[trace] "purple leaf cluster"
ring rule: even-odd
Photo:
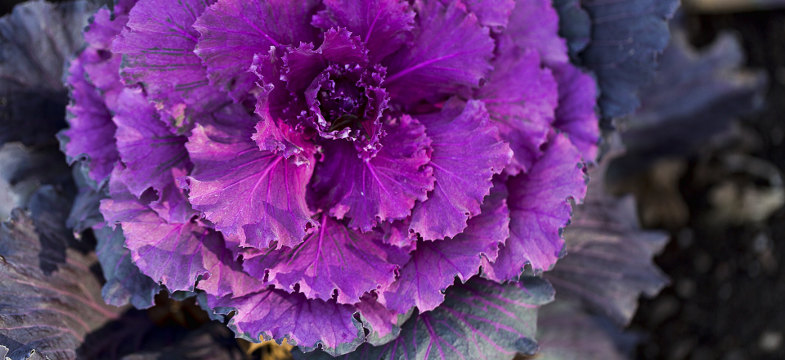
[[[99,208],[105,221],[94,228],[121,231],[131,260],[142,273],[170,291],[199,291],[216,313],[235,312],[230,322],[236,331],[251,338],[287,339],[304,351],[320,347],[333,355],[348,353],[367,341],[376,345],[393,339],[414,308],[421,314],[438,308],[452,284],[481,275],[484,286],[518,279],[525,267],[548,271],[565,247],[560,230],[570,221],[571,201],[581,202],[587,188],[582,164],[595,159],[599,134],[595,111],[597,92],[593,78],[570,63],[566,42],[558,36],[559,18],[549,0],[315,0],[297,1],[275,0],[127,0],[97,12],[85,33],[86,47],[69,67],[70,104],[67,109],[70,128],[60,133],[64,151],[72,162],[81,160],[95,188],[108,191]]]

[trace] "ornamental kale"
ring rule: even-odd
[[[69,67],[69,128],[61,133],[62,147],[72,163],[81,159],[94,188],[109,193],[99,206],[105,222],[94,226],[96,231],[121,240],[141,274],[123,276],[126,296],[152,296],[155,284],[143,284],[142,274],[171,291],[199,292],[216,314],[235,312],[230,322],[238,333],[253,338],[285,338],[305,351],[319,346],[332,354],[347,354],[365,341],[375,346],[394,339],[406,317],[450,305],[420,318],[425,327],[463,302],[517,298],[496,284],[518,279],[526,266],[536,271],[551,269],[565,246],[560,231],[570,221],[571,201],[581,202],[587,187],[582,163],[595,159],[599,137],[594,79],[570,63],[566,41],[559,37],[559,18],[549,0],[348,0],[266,1],[127,0],[97,12],[85,33],[86,47]],[[496,297],[484,300],[473,289],[485,289]],[[462,283],[479,276],[466,286],[453,286],[456,276]],[[531,297],[536,306],[549,296]],[[457,317],[466,325],[477,319]],[[540,289],[548,285],[530,279]]]

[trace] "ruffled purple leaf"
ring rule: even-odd
[[[560,64],[552,68],[559,87],[559,104],[556,110],[556,119],[553,126],[566,134],[572,143],[581,153],[584,160],[588,162],[593,162],[597,156],[600,137],[599,122],[596,110],[597,90],[595,81],[592,77],[571,64]]]
[[[558,92],[557,83],[550,70],[541,68],[540,58],[537,52],[533,50],[522,51],[518,49],[512,49],[499,55],[493,62],[494,70],[490,75],[487,83],[478,91],[476,98],[483,100],[492,119],[499,130],[501,138],[509,144],[514,154],[511,164],[506,168],[507,172],[514,174],[530,169],[532,165],[542,154],[541,147],[546,141],[555,117],[555,109],[558,104]]]
[[[151,188],[161,196],[164,189],[174,183],[171,169],[176,168],[184,171],[189,164],[187,151],[184,146],[187,137],[172,134],[166,124],[161,121],[154,107],[145,99],[144,95],[140,90],[127,88],[118,96],[118,108],[113,119],[117,127],[116,138],[117,146],[124,168],[118,175],[134,196],[141,197],[144,192]]]
[[[4,355],[15,359],[27,357],[33,350],[40,358],[77,359],[76,350],[85,339],[86,335],[120,314],[121,310],[103,303],[100,293],[101,281],[89,269],[97,262],[93,254],[86,254],[63,243],[59,244],[66,249],[63,261],[57,263],[57,271],[51,272],[44,271],[39,264],[42,252],[46,253],[53,244],[46,244],[39,234],[50,232],[46,225],[59,223],[57,218],[41,219],[35,225],[30,215],[20,210],[15,210],[10,219],[0,226],[0,274],[0,328],[0,341],[6,348],[0,350]]]
[[[568,62],[566,41],[559,36],[559,17],[554,8],[551,0],[528,0],[526,1],[518,1],[510,17],[508,26],[499,39],[499,46],[504,52],[514,48],[537,50],[544,63],[550,65]]]
[[[507,202],[510,212],[510,236],[495,261],[486,262],[484,276],[492,280],[503,281],[515,279],[520,276],[526,264],[530,264],[534,270],[549,270],[559,257],[564,244],[560,231],[568,224],[571,214],[570,199],[580,203],[586,191],[586,178],[581,166],[581,155],[564,136],[557,135],[551,141],[543,156],[529,172],[510,178],[507,184],[510,193]]]
[[[197,284],[197,288],[214,297],[232,296],[239,297],[255,292],[259,289],[266,286],[262,281],[244,272],[241,261],[236,260],[234,252],[228,249],[226,244],[220,236],[210,236],[205,238],[203,243],[204,249],[202,256],[204,266],[207,271],[207,275]]]
[[[308,161],[309,154],[313,154],[315,150],[312,144],[304,139],[301,133],[289,124],[282,121],[278,122],[267,116],[261,119],[255,126],[255,131],[252,137],[261,151],[272,152],[278,154],[286,159],[293,157],[297,163],[304,163]]]
[[[90,83],[98,89],[104,98],[108,108],[114,112],[116,108],[116,96],[124,89],[119,73],[122,60],[122,55],[110,52],[112,42],[116,36],[120,34],[128,19],[128,13],[135,0],[130,0],[119,3],[112,12],[105,8],[100,9],[93,17],[91,24],[86,28],[84,36],[87,47],[82,52],[79,57],[84,64],[85,73]]]
[[[201,34],[195,51],[207,66],[207,72],[211,83],[217,88],[227,92],[236,100],[240,100],[253,85],[256,79],[248,70],[255,54],[268,52],[271,46],[279,47],[317,40],[317,30],[310,25],[311,16],[315,11],[318,4],[316,0],[299,1],[275,0],[269,1],[219,0],[205,11],[194,24],[194,28]]]
[[[160,217],[153,210],[130,194],[124,184],[120,184],[116,170],[110,182],[110,198],[101,201],[101,211],[108,224],[121,226],[125,240],[125,247],[129,250],[133,261],[143,273],[172,291],[193,291],[197,279],[207,273],[202,261],[203,243],[208,237],[219,236],[193,222],[178,223],[168,222]]]
[[[196,126],[186,145],[195,169],[188,178],[190,186],[189,199],[194,209],[201,211],[210,222],[229,239],[244,245],[263,249],[276,242],[278,246],[295,246],[305,238],[307,230],[315,225],[305,201],[306,186],[311,176],[314,160],[311,154],[308,163],[299,165],[273,152],[260,150],[252,138],[252,124],[237,124]]]
[[[432,168],[427,166],[429,160],[430,140],[425,133],[425,128],[416,120],[408,116],[404,116],[399,119],[389,120],[386,124],[387,135],[381,141],[382,148],[373,158],[367,159],[361,156],[348,141],[334,141],[324,145],[325,160],[317,166],[312,183],[314,194],[320,207],[329,210],[330,214],[340,219],[348,217],[350,227],[369,231],[380,221],[402,219],[409,216],[416,200],[424,201],[428,192],[433,189],[434,178]]]
[[[252,339],[262,338],[266,340],[274,339],[280,342],[285,338],[289,344],[295,345],[304,351],[309,351],[319,347],[333,355],[341,355],[354,350],[362,341],[364,334],[362,326],[353,316],[355,309],[351,306],[338,304],[334,301],[310,300],[300,293],[289,294],[281,290],[269,289],[237,298],[229,296],[218,298],[208,297],[208,305],[213,308],[229,310],[233,309],[237,311],[230,321],[230,326],[235,327],[237,332],[246,335]]]
[[[70,165],[82,159],[86,166],[90,177],[95,183],[101,183],[111,172],[115,162],[120,158],[118,153],[114,138],[116,127],[112,120],[111,113],[97,89],[87,81],[82,60],[78,59],[71,63],[68,80],[71,88],[71,102],[67,108],[69,129],[62,131],[58,136],[61,142],[61,147],[67,158]]]
[[[385,60],[388,76],[384,82],[394,102],[409,106],[423,100],[441,100],[450,95],[468,95],[470,90],[479,86],[480,82],[491,69],[490,61],[493,55],[494,41],[489,35],[489,30],[480,24],[475,16],[470,14],[463,3],[455,0],[445,7],[440,1],[419,1],[414,5],[418,15],[417,21],[418,33],[411,47],[404,48]]]
[[[397,50],[411,40],[415,14],[406,1],[396,0],[372,0],[364,1],[342,0],[324,0],[323,4],[325,9],[318,12],[313,18],[313,25],[324,30],[339,27],[346,28],[352,33],[360,37],[369,51],[370,60],[374,62],[380,61]]]
[[[425,201],[417,204],[413,210],[410,229],[415,230],[424,240],[434,240],[456,236],[466,228],[468,219],[479,214],[483,200],[492,187],[491,179],[496,174],[500,173],[512,158],[512,152],[507,144],[499,140],[498,131],[491,121],[483,103],[473,100],[466,103],[456,100],[451,100],[444,107],[440,113],[417,118],[426,126],[426,133],[432,141],[431,146],[433,150],[430,165],[434,170],[435,183],[433,191]]]
[[[476,15],[480,23],[485,26],[489,27],[495,31],[502,31],[507,26],[509,19],[516,4],[516,0],[465,0],[463,1],[471,12]],[[442,0],[443,3],[447,3],[451,0]]]
[[[310,299],[330,300],[336,294],[336,302],[343,304],[356,304],[365,292],[387,288],[395,279],[395,271],[398,267],[394,260],[402,260],[390,252],[406,252],[384,244],[380,232],[359,233],[324,215],[318,230],[308,236],[303,242],[281,254],[279,262],[269,269],[269,281],[288,291],[299,284],[299,291]]]
[[[176,118],[175,123],[186,124],[186,118],[203,112],[225,102],[224,95],[209,85],[201,59],[193,52],[200,34],[192,28],[197,16],[208,6],[208,2],[200,0],[140,0],[131,10],[128,22],[122,32],[113,42],[112,51],[117,54],[122,54],[123,60],[121,75],[126,84],[142,83],[151,101],[164,103],[167,114]]]
[[[503,184],[499,183],[493,189],[483,205],[481,214],[470,219],[466,230],[455,237],[437,241],[419,241],[411,259],[400,271],[400,277],[384,294],[383,302],[386,307],[399,313],[405,313],[414,305],[422,312],[434,309],[444,300],[443,291],[455,281],[456,275],[463,283],[477,273],[481,264],[483,256],[489,259],[495,259],[499,250],[499,244],[504,242],[509,236],[510,214],[506,205],[507,191]]]
[[[344,359],[478,359],[505,360],[513,359],[517,354],[534,355],[539,348],[534,339],[537,329],[537,307],[553,301],[554,290],[546,281],[535,277],[526,277],[519,283],[499,284],[475,277],[466,284],[454,286],[447,290],[445,302],[435,310],[415,315],[404,324],[398,337],[389,343],[378,346],[364,344],[355,351],[339,358]],[[295,359],[328,359],[324,354],[305,354],[294,352]]]

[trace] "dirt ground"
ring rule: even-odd
[[[780,208],[762,216],[749,209],[765,204],[782,189],[782,184],[772,183],[761,176],[752,176],[757,170],[740,170],[722,159],[738,158],[744,169],[762,167],[783,174],[785,165],[785,10],[722,15],[688,15],[686,19],[691,42],[698,47],[709,44],[721,30],[732,30],[740,34],[749,67],[765,69],[769,79],[764,107],[757,113],[741,120],[742,139],[722,146],[708,146],[697,154],[688,158],[670,160],[682,166],[678,180],[678,202],[687,210],[683,219],[651,218],[646,225],[669,228],[673,240],[656,260],[673,282],[654,299],[643,300],[631,328],[647,334],[637,350],[637,359],[785,359],[785,209]],[[738,201],[720,201],[723,193],[740,193],[751,195],[742,207]],[[641,212],[656,204],[639,203]]]

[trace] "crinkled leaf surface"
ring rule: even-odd
[[[83,59],[78,58],[71,62],[69,69],[68,80],[70,91],[71,101],[66,109],[70,128],[58,133],[58,138],[61,143],[61,148],[66,155],[69,164],[73,164],[81,159],[81,165],[87,167],[90,178],[96,183],[100,183],[110,174],[115,162],[119,159],[114,136],[117,128],[112,121],[112,115],[100,93],[88,80],[85,72]]]
[[[558,106],[559,94],[556,80],[550,70],[542,68],[539,54],[534,50],[519,51],[518,49],[512,49],[499,55],[493,62],[494,70],[483,87],[476,93],[476,98],[484,101],[490,116],[499,131],[501,138],[509,144],[514,155],[506,171],[513,174],[530,169],[532,165],[542,154],[541,147],[547,140],[555,115],[554,109]]]
[[[586,192],[585,175],[582,169],[580,154],[565,137],[559,135],[552,140],[541,159],[534,166],[530,172],[511,178],[507,184],[510,194],[507,201],[510,212],[510,236],[494,262],[484,267],[486,277],[499,281],[514,279],[522,273],[525,264],[530,264],[535,270],[547,270],[557,261],[564,245],[560,230],[568,224],[571,214],[570,198],[579,203]]]
[[[600,137],[599,121],[596,111],[597,89],[595,81],[591,76],[569,63],[555,65],[552,69],[558,84],[559,92],[559,100],[555,115],[554,127],[564,132],[576,148],[580,151],[585,162],[593,162],[597,156]]]
[[[101,210],[109,224],[120,224],[125,240],[125,247],[130,251],[132,259],[142,272],[171,291],[193,291],[196,280],[207,272],[202,262],[203,244],[208,237],[219,236],[215,232],[190,221],[183,223],[166,222],[148,207],[129,196],[125,199],[115,193],[111,198],[102,201]]]
[[[97,263],[94,255],[86,255],[72,248],[68,248],[63,262],[57,264],[56,269],[48,275],[39,267],[39,254],[43,249],[43,239],[38,233],[45,230],[34,225],[31,216],[17,209],[8,222],[4,222],[0,228],[0,276],[3,280],[0,284],[0,342],[11,350],[7,356],[16,359],[34,350],[52,359],[77,359],[76,350],[85,338],[86,334],[118,316],[119,309],[105,305],[101,299],[99,277],[90,270]],[[58,220],[50,218],[45,226]]]
[[[406,252],[383,243],[381,232],[375,231],[364,233],[352,230],[324,214],[319,229],[308,236],[303,242],[281,254],[281,260],[269,269],[270,282],[274,283],[288,291],[298,283],[301,292],[311,299],[329,300],[337,293],[336,301],[345,304],[356,304],[365,292],[374,290],[387,288],[395,279],[395,270],[399,267],[395,262],[398,257],[391,252]]]
[[[117,148],[124,166],[123,170],[113,175],[125,184],[134,196],[139,197],[150,187],[162,197],[164,189],[174,184],[172,169],[178,169],[184,173],[189,163],[188,154],[185,148],[186,137],[173,134],[166,125],[160,120],[154,107],[147,101],[142,92],[136,89],[125,89],[118,95],[118,106],[113,120],[117,127],[115,136],[117,141]]]
[[[310,25],[311,17],[316,11],[317,0],[294,1],[278,0],[219,0],[205,11],[193,26],[201,34],[195,51],[207,66],[208,75],[212,84],[216,87],[227,92],[238,101],[254,84],[255,76],[248,72],[255,54],[266,54],[271,46],[280,47],[288,45],[296,46],[301,42],[312,42],[317,40],[317,30]]]
[[[558,14],[554,9],[551,0],[530,0],[526,1],[517,1],[509,20],[509,24],[499,39],[499,47],[504,51],[510,51],[509,49],[516,47],[535,50],[539,53],[544,63],[551,65],[568,61],[566,45],[564,39],[559,37],[559,19]]]
[[[112,51],[124,55],[120,73],[127,84],[143,83],[150,100],[165,103],[167,111],[176,117],[178,109],[182,116],[194,114],[199,114],[225,101],[225,95],[210,86],[202,61],[193,51],[200,34],[192,26],[197,17],[209,5],[207,1],[197,0],[141,0],[131,9],[128,22],[122,32],[113,42]]]
[[[386,60],[388,77],[384,81],[392,99],[406,105],[425,99],[437,99],[444,96],[465,93],[479,85],[482,78],[491,70],[490,61],[494,47],[494,43],[487,28],[482,27],[475,16],[470,15],[464,4],[455,0],[445,7],[440,1],[420,1],[415,4],[418,15],[417,23],[419,32],[411,47],[404,48]]]
[[[310,218],[311,213],[305,202],[306,185],[311,177],[314,162],[312,154],[308,163],[298,165],[291,159],[285,159],[282,155],[269,151],[261,151],[252,137],[252,124],[239,123],[228,126],[199,126],[195,128],[186,145],[195,168],[189,177],[190,188],[189,199],[194,208],[203,212],[206,218],[215,224],[215,228],[232,240],[247,246],[266,248],[272,241],[277,241],[278,246],[294,246],[303,240],[308,229],[317,225]]]
[[[521,283],[500,284],[475,277],[466,284],[454,286],[447,290],[445,302],[433,311],[415,315],[404,324],[398,338],[386,344],[378,346],[364,344],[355,351],[340,358],[349,359],[513,359],[517,353],[532,355],[537,351],[538,346],[534,339],[537,324],[537,307],[553,300],[554,292],[550,284],[540,278],[524,277]],[[295,352],[295,358],[310,359],[331,358],[323,354],[303,354]]]
[[[479,214],[483,200],[492,187],[491,178],[503,170],[512,157],[512,152],[507,144],[500,140],[498,132],[481,101],[472,100],[467,103],[459,101],[449,101],[439,114],[419,117],[426,129],[426,133],[432,141],[431,146],[433,150],[429,165],[433,168],[435,185],[427,200],[418,203],[413,210],[410,228],[416,232],[425,240],[434,240],[457,236],[466,228],[468,219]]]
[[[414,25],[414,13],[407,2],[399,0],[373,0],[365,1],[343,0],[323,0],[325,9],[317,13],[313,20],[314,25],[324,30],[336,27],[343,27],[362,38],[369,51],[371,61],[378,61],[397,50],[411,38]]]
[[[91,7],[86,1],[78,1],[55,4],[40,0],[27,2],[16,7],[13,12],[0,19],[0,99],[4,99],[0,108],[0,144],[12,141],[20,141],[28,145],[53,143],[55,133],[64,126],[64,109],[67,102],[67,96],[62,81],[62,75],[67,61],[82,45],[81,33],[91,13]],[[29,126],[32,122],[36,126]]]
[[[571,223],[564,233],[567,253],[545,277],[551,281],[561,296],[568,296],[605,315],[622,325],[627,325],[636,311],[639,295],[655,296],[667,282],[667,278],[651,259],[667,243],[668,235],[662,232],[641,230],[638,222],[633,199],[629,197],[618,199],[604,191],[604,165],[590,172],[591,183],[584,204],[577,206]]]
[[[355,349],[364,337],[362,325],[352,316],[355,310],[352,306],[339,304],[334,301],[310,300],[300,293],[291,294],[271,288],[263,291],[236,298],[229,296],[218,298],[208,296],[209,307],[228,312],[236,308],[236,312],[230,321],[230,327],[234,327],[238,333],[244,334],[253,339],[262,338],[266,340],[273,339],[279,342],[286,338],[290,344],[298,346],[306,352],[319,347],[334,355],[342,355]]]
[[[503,183],[498,183],[490,192],[482,206],[482,212],[469,220],[466,230],[454,237],[435,241],[419,241],[410,261],[400,269],[400,277],[384,294],[383,302],[389,309],[399,313],[405,313],[415,306],[422,312],[432,310],[444,300],[443,290],[454,283],[456,276],[464,283],[478,272],[483,256],[489,259],[496,259],[500,244],[509,238],[509,213],[506,202],[507,190]]]
[[[387,124],[387,135],[382,140],[382,148],[373,158],[365,159],[356,151],[351,143],[344,141],[335,141],[325,146],[325,159],[315,171],[311,186],[320,206],[330,209],[330,214],[340,219],[349,217],[349,226],[366,231],[371,230],[378,221],[402,219],[410,215],[416,200],[425,200],[434,183],[433,169],[427,165],[430,159],[428,153],[430,141],[422,124],[408,115]]]

